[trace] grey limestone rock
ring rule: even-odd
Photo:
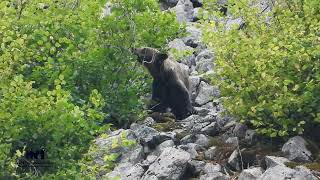
[[[190,154],[187,152],[180,149],[172,148],[174,147],[170,147],[165,149],[164,149],[160,156],[156,159],[154,163],[150,165],[148,170],[145,173],[142,178],[143,180],[158,179],[162,179],[173,180],[181,178],[184,174],[187,167],[188,163],[191,159]]]
[[[179,1],[175,7],[174,8],[178,22],[192,22],[194,17],[193,12],[194,14],[194,10],[192,2],[189,0],[179,0]]]
[[[282,150],[282,152],[286,154],[286,157],[290,160],[292,160],[302,162],[309,162],[312,160],[311,157],[312,154],[311,153],[306,147],[307,143],[301,136],[296,136],[291,138],[283,145]]]
[[[131,180],[136,180],[141,179],[141,178],[145,171],[139,164],[134,165],[130,163],[120,163],[122,164],[118,164],[113,171],[105,175],[103,179],[107,178],[112,179],[118,178],[122,179]]]
[[[258,179],[259,180],[288,180],[286,179],[295,180],[316,180],[316,178],[307,168],[301,167],[297,167],[296,169],[292,169],[285,166],[279,165],[272,167],[267,169]]]
[[[255,168],[244,169],[241,173],[239,177],[239,180],[255,180],[262,175],[263,171],[263,169],[259,167],[253,167]]]

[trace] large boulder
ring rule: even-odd
[[[143,180],[158,179],[174,180],[182,178],[185,173],[188,163],[191,159],[190,154],[183,150],[170,147],[165,149],[162,153],[156,160],[153,164],[151,164],[149,168],[145,173],[142,178]]]
[[[299,166],[294,169],[289,168],[285,166],[279,165],[267,169],[258,179],[259,180],[288,180],[286,179],[295,180],[315,180],[317,179],[307,168]]]
[[[203,81],[202,81],[199,86],[199,91],[198,95],[195,100],[195,103],[201,106],[207,103],[213,99],[215,97],[219,97],[220,95],[220,93],[218,89],[214,87]]]
[[[198,153],[197,151],[202,148],[197,144],[193,143],[189,143],[185,145],[182,145],[178,146],[178,148],[183,150],[189,153],[192,159],[196,159],[194,158],[198,157]]]
[[[105,153],[107,152],[112,154],[116,154],[119,156],[118,161],[119,163],[129,162],[134,164],[142,160],[144,155],[143,147],[138,143],[138,139],[137,138],[132,130],[127,130],[121,129],[112,132],[106,136],[98,137],[95,141],[98,150],[96,156],[95,162],[103,166],[105,162],[104,162],[103,158],[106,154]],[[125,139],[133,142],[131,146],[123,146],[122,143],[124,137]]]
[[[147,125],[132,124],[130,128],[134,133],[141,145],[143,145],[145,149],[146,148],[152,149],[154,148],[159,144],[167,140],[171,140],[169,139],[173,138],[166,134],[158,132],[156,129],[146,126]]]
[[[255,180],[262,175],[263,171],[263,169],[259,167],[253,167],[255,168],[251,168],[243,170],[240,175],[238,180]]]
[[[284,166],[286,165],[284,164],[290,161],[286,158],[282,157],[270,156],[266,156],[265,159],[266,164],[267,168],[269,168],[281,165]]]
[[[309,162],[312,160],[311,156],[312,156],[311,152],[306,148],[307,142],[300,136],[296,136],[291,138],[283,145],[282,150],[282,151],[290,161],[291,160],[302,162]]]
[[[194,14],[194,10],[192,2],[189,0],[179,0],[179,1],[175,7],[174,8],[174,9],[176,13],[177,21],[180,22],[192,22],[194,17],[193,12]]]
[[[130,163],[121,163],[116,166],[114,170],[104,176],[102,179],[117,179],[117,178],[129,180],[134,180],[141,179],[141,178],[145,171],[143,167],[142,167],[138,164],[134,165]]]
[[[208,137],[202,134],[197,134],[195,135],[188,135],[181,139],[181,144],[185,144],[192,143],[198,144],[201,147],[208,147],[209,143],[209,141]]]

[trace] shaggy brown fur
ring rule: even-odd
[[[190,97],[190,86],[188,73],[180,65],[180,64],[166,54],[162,53],[155,49],[146,47],[147,48],[140,48],[134,49],[134,52],[138,57],[139,62],[143,64],[149,71],[153,78],[153,82],[152,99],[160,102],[158,110],[162,111],[169,106],[178,119],[182,119],[186,117],[195,112],[191,104]]]

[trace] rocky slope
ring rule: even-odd
[[[111,173],[101,172],[100,178],[114,178],[138,180],[138,179],[149,180],[191,179],[210,180],[238,179],[243,180],[278,180],[285,179],[308,180],[315,180],[319,178],[319,173],[291,161],[297,161],[311,165],[317,153],[315,144],[310,150],[310,144],[303,138],[299,136],[294,137],[284,144],[272,142],[257,135],[254,130],[250,129],[245,125],[237,123],[234,118],[221,116],[223,109],[219,100],[219,90],[207,82],[202,75],[206,73],[214,73],[214,53],[207,49],[201,41],[201,32],[198,28],[197,15],[202,5],[202,0],[163,0],[161,6],[165,10],[169,9],[176,12],[178,21],[187,23],[188,36],[181,39],[176,39],[168,44],[169,48],[181,51],[192,51],[193,54],[180,60],[182,66],[189,70],[192,87],[192,98],[193,104],[200,113],[191,116],[181,121],[176,121],[167,114],[160,115],[154,114],[140,123],[132,124],[128,130],[121,129],[111,133],[106,137],[96,138],[99,152],[96,162],[102,165],[104,164],[103,158],[105,150],[119,154],[118,163]],[[137,143],[127,147],[113,147],[114,141],[122,141],[123,137]],[[230,17],[227,21],[230,25],[234,23],[241,24],[241,19],[234,19]],[[261,7],[267,5],[260,2]]]

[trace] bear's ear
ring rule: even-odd
[[[156,56],[156,61],[158,64],[162,64],[164,60],[166,60],[168,57],[169,56],[165,53],[158,53]]]

